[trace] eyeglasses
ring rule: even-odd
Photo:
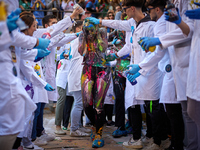
[[[127,7],[125,7],[123,8],[123,12],[126,12],[126,9],[130,8],[131,6]]]
[[[156,8],[154,7],[152,8],[146,8],[149,14],[151,12],[149,11]]]
[[[109,17],[113,16],[114,18],[114,15],[109,15]]]

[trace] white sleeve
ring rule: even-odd
[[[37,38],[26,35],[19,32],[17,31],[19,30],[15,30],[12,32],[14,39],[14,40],[12,44],[15,46],[20,47],[27,49],[31,49],[35,47],[37,42]]]
[[[38,87],[40,87],[44,88],[46,86],[47,82],[46,82],[41,78],[39,77],[32,67],[32,66],[27,63],[28,61],[21,59],[20,62],[20,67],[21,71],[28,81],[32,83],[34,85]]]
[[[7,44],[11,43],[12,39],[10,33],[9,35],[9,30],[8,30],[6,22],[0,22],[0,46],[3,46]]]
[[[68,34],[70,35],[65,35],[65,37],[60,40],[56,45],[58,47],[60,47],[68,43],[77,38],[76,34]]]
[[[21,59],[27,60],[30,61],[34,61],[36,56],[37,56],[38,50],[36,49],[28,50],[30,51],[24,50],[22,48],[21,53]]]
[[[133,19],[128,19],[130,20],[102,20],[102,25],[105,26],[115,29],[121,30],[124,31],[131,32],[131,21],[135,22],[134,21]]]
[[[49,27],[44,29],[38,29],[34,32],[33,36],[39,38],[41,38],[43,33],[48,32],[46,31],[51,31],[50,33],[51,37],[53,37],[59,33],[63,31],[67,28],[71,26],[72,26],[72,22],[70,17],[67,17],[63,19],[57,23],[52,25],[52,26]]]
[[[123,56],[131,53],[132,52],[131,49],[131,44],[129,42],[125,44],[122,49],[120,49],[117,53],[117,54],[119,57],[123,57]]]

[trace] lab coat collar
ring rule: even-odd
[[[146,16],[137,23],[136,21],[136,29],[138,27],[140,23],[144,22],[151,21],[151,20],[150,16],[145,14],[145,15]]]

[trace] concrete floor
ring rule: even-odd
[[[45,130],[48,134],[55,135],[56,137],[54,141],[49,142],[46,146],[41,146],[46,150],[88,150],[92,150],[95,148],[92,148],[92,142],[90,138],[90,137],[69,137],[70,131],[66,131],[67,135],[61,135],[59,136],[54,134],[55,126],[54,121],[55,123],[55,114],[50,111],[47,109],[45,109],[44,114],[44,124]],[[118,138],[114,138],[112,137],[112,133],[115,129],[116,131],[116,127],[104,127],[103,130],[103,136],[105,143],[104,147],[100,148],[97,149],[102,150],[128,150],[128,149],[122,146],[122,145],[124,141],[128,141],[132,136],[133,135],[129,135],[125,137]],[[147,147],[149,146],[144,146],[143,150],[151,150]],[[167,147],[171,144],[170,143],[171,142],[166,143],[165,147]],[[143,133],[145,133],[145,129],[143,129]],[[84,121],[85,123],[85,118]]]

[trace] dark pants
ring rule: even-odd
[[[72,96],[66,96],[65,105],[64,104],[63,115],[63,126],[67,128],[69,123],[71,113],[72,105],[73,107],[74,97]]]
[[[159,100],[155,100],[153,101],[152,102],[152,113],[151,110],[151,101],[145,101],[146,108],[147,114],[148,115],[150,116],[152,125],[152,131],[154,142],[155,144],[159,145],[161,144],[161,140],[163,140],[167,139],[167,133],[166,118],[167,116],[165,112],[163,104],[161,104],[160,105]]]
[[[115,98],[115,126],[120,127],[120,129],[125,130],[125,105],[124,107],[125,99],[125,92],[126,82],[126,78],[125,78],[122,76],[117,72],[115,72],[113,79]]]
[[[146,113],[148,112],[145,104],[144,107],[146,115],[146,124],[147,128],[146,133],[146,137],[151,138],[153,136],[152,131],[152,125],[151,118],[149,114],[150,113]]]
[[[175,149],[176,150],[183,150],[183,146],[184,132],[184,125],[182,113],[182,109],[181,104],[165,104],[167,114],[170,121],[171,127],[171,136],[172,134],[171,144]]]
[[[33,123],[32,134],[31,138],[34,139],[36,139],[37,136],[41,136],[43,129],[44,131],[43,122],[43,112],[45,105],[45,103],[36,103],[37,107],[37,109],[35,111]]]
[[[112,120],[113,108],[114,107],[113,104],[104,104],[105,120],[107,116],[107,120]]]
[[[140,109],[140,105],[135,105],[134,108],[130,107],[128,108],[129,120],[131,126],[133,130],[133,139],[136,140],[140,139],[141,137],[142,120],[142,114]]]

